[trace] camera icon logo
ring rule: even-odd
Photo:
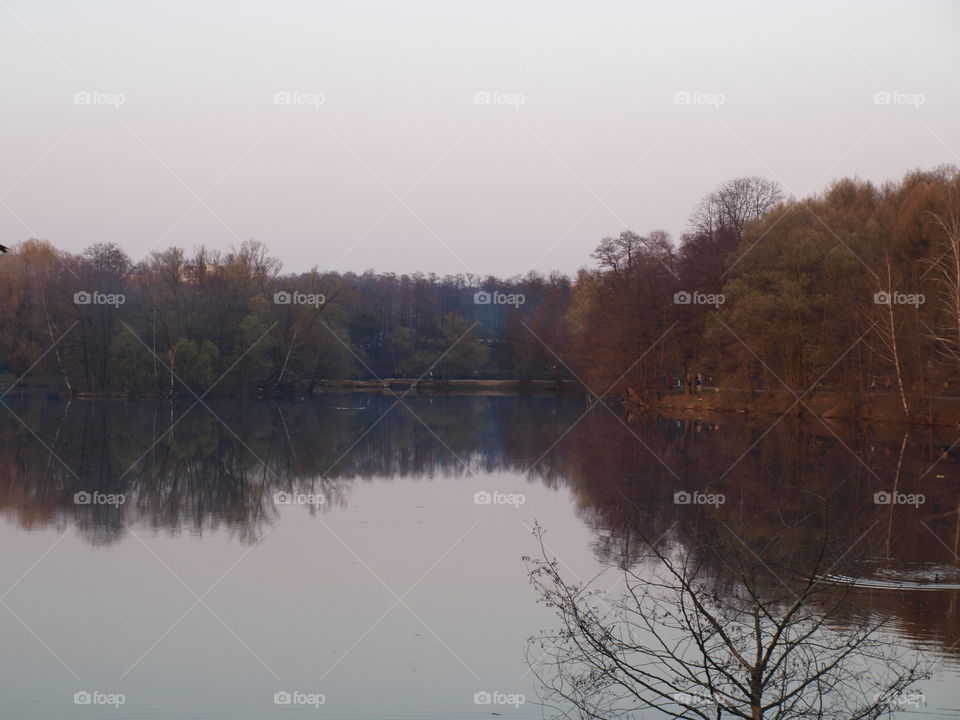
[[[892,94],[887,91],[879,91],[874,93],[874,103],[878,105],[888,105],[892,103]]]
[[[682,505],[691,504],[692,500],[692,497],[690,493],[685,491],[678,491],[674,493],[674,504],[678,504]]]
[[[474,504],[481,505],[488,505],[492,503],[492,494],[487,491],[480,491],[475,493],[473,497]]]
[[[492,298],[491,293],[484,291],[479,291],[474,294],[474,303],[478,305],[486,305],[491,304]]]
[[[886,491],[880,491],[874,494],[874,503],[880,505],[888,505],[892,503],[893,498],[892,494]]]
[[[292,294],[286,291],[279,291],[274,294],[274,303],[280,305],[287,305],[291,304],[292,300]]]
[[[492,94],[489,92],[483,91],[479,91],[474,93],[474,103],[478,105],[487,105],[492,104]]]
[[[674,294],[673,299],[674,303],[680,305],[687,305],[692,303],[692,297],[690,293],[686,291],[679,291]]]
[[[679,91],[674,93],[674,103],[680,105],[688,105],[692,103],[692,96],[690,92],[686,91]]]
[[[485,691],[481,691],[474,694],[474,704],[479,704],[486,705],[491,704],[493,699],[491,693]]]
[[[284,491],[279,491],[274,494],[274,500],[276,504],[290,504],[292,501],[291,495]]]
[[[885,291],[879,291],[874,294],[874,303],[881,305],[891,305],[891,294]]]
[[[81,691],[74,694],[73,701],[75,705],[90,705],[92,702],[92,696],[90,692],[85,691]]]
[[[292,696],[290,692],[284,691],[280,691],[275,693],[273,697],[273,701],[275,705],[288,705],[292,703]]]
[[[79,91],[73,94],[73,100],[75,104],[80,105],[88,105],[92,103],[92,94],[87,91]]]
[[[74,294],[73,298],[74,304],[79,305],[87,305],[91,304],[92,300],[92,294],[86,291],[79,291]]]
[[[284,91],[279,91],[274,94],[274,104],[281,105],[288,105],[292,104],[292,96],[290,92]]]
[[[86,505],[91,504],[92,500],[92,496],[89,492],[85,491],[80,491],[74,494],[74,503],[80,505]]]

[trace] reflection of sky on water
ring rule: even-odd
[[[344,717],[405,716],[398,708],[417,708],[418,715],[488,716],[467,700],[481,690],[534,694],[523,658],[523,640],[550,622],[526,581],[521,555],[537,551],[530,533],[535,519],[547,529],[550,548],[577,577],[640,559],[629,523],[640,518],[656,536],[698,511],[703,519],[760,517],[773,496],[819,507],[810,497],[832,497],[844,510],[834,530],[857,536],[870,529],[858,578],[873,603],[894,615],[893,636],[939,651],[960,640],[950,548],[954,536],[956,499],[936,475],[954,477],[954,460],[947,456],[919,485],[917,479],[939,456],[942,438],[914,433],[901,459],[902,435],[892,429],[839,441],[823,431],[784,424],[747,451],[764,430],[724,419],[697,422],[644,418],[630,425],[644,446],[607,413],[592,413],[556,442],[586,409],[580,397],[410,396],[412,413],[380,395],[326,396],[304,403],[217,401],[213,415],[158,403],[49,403],[30,400],[14,406],[36,429],[46,448],[11,418],[2,422],[0,505],[7,522],[0,526],[0,543],[11,549],[0,563],[0,592],[29,570],[4,599],[48,649],[7,610],[0,617],[11,651],[3,653],[4,701],[12,717],[60,717],[78,688],[123,688],[136,715],[174,717],[255,716],[277,689],[318,689],[329,697],[325,710]],[[923,688],[930,708],[957,706],[953,658]],[[896,481],[897,487],[924,491],[927,503],[915,509],[875,505],[873,495]],[[673,501],[676,490],[725,494],[723,509],[678,507]],[[75,492],[124,494],[122,506],[74,505]],[[475,493],[507,498],[522,494],[523,503],[475,504]],[[281,495],[323,497],[315,504],[277,502]],[[540,717],[532,705],[510,713],[516,717]],[[667,539],[684,543],[682,521]],[[130,668],[176,620],[176,625]]]

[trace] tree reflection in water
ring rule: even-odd
[[[324,503],[307,505],[305,513],[335,512],[346,502],[355,483],[386,478],[443,479],[486,473],[514,473],[551,488],[565,487],[575,496],[579,517],[593,529],[597,559],[611,567],[632,568],[651,554],[645,538],[669,537],[672,553],[689,552],[719,582],[739,575],[722,559],[696,556],[709,526],[690,522],[691,516],[711,520],[714,539],[730,533],[716,522],[720,517],[752,549],[781,532],[787,515],[799,524],[791,532],[792,566],[814,567],[824,536],[836,547],[856,547],[831,574],[866,584],[844,603],[854,622],[858,608],[889,616],[896,633],[953,652],[960,641],[957,553],[960,548],[955,437],[938,435],[941,430],[912,430],[908,436],[896,426],[851,427],[783,419],[771,429],[772,418],[683,420],[645,414],[625,427],[605,410],[594,410],[581,420],[585,401],[576,395],[433,396],[412,394],[405,401],[418,416],[381,394],[330,394],[303,402],[209,401],[210,411],[184,403],[99,401],[67,402],[28,395],[3,400],[24,422],[0,413],[0,510],[24,528],[75,525],[91,544],[116,543],[137,526],[168,533],[225,531],[254,543],[279,516],[278,493],[301,492],[323,497]],[[718,510],[674,504],[675,492],[723,493],[727,502]],[[122,506],[74,504],[75,492],[124,494]],[[875,504],[877,492],[924,495],[923,505]],[[932,589],[922,593],[893,590],[874,581],[897,584],[905,578]]]

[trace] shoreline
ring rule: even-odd
[[[679,412],[686,414],[705,412],[726,415],[750,416],[755,415],[788,415],[859,424],[879,423],[911,426],[960,427],[960,397],[923,397],[915,395],[907,398],[911,411],[910,417],[906,416],[900,397],[894,393],[843,393],[825,390],[814,391],[799,402],[796,396],[785,393],[769,393],[757,394],[749,390],[722,389],[709,387],[695,394],[665,394],[647,402],[642,402],[635,396],[627,400],[626,406],[634,411],[650,410]]]
[[[322,381],[313,390],[313,394],[324,394],[329,392],[358,391],[386,392],[414,390],[418,392],[480,394],[521,394],[527,392],[556,392],[569,393],[582,391],[582,385],[573,381],[531,381],[509,380],[477,380],[473,379],[440,381],[397,378],[385,378],[381,380],[365,380],[361,381],[341,380]]]
[[[803,398],[803,404],[787,392],[771,393],[705,387],[698,393],[691,394],[671,392],[645,398],[631,391],[623,400],[607,399],[609,405],[622,405],[628,413],[658,412],[683,419],[695,419],[703,414],[748,418],[752,416],[793,416],[856,424],[884,424],[918,427],[960,427],[960,397],[937,396],[933,397],[908,396],[912,417],[906,417],[899,394],[887,392],[869,394],[818,390]],[[259,400],[308,397],[341,392],[451,394],[499,396],[531,394],[582,394],[589,399],[589,395],[579,382],[464,379],[447,381],[385,378],[381,380],[321,380],[312,390],[281,388],[275,390],[215,395],[211,397]],[[14,391],[83,400],[170,400],[170,396],[161,394],[131,395],[123,392],[67,393],[60,387],[22,384]],[[188,390],[176,397],[188,400],[191,396]]]

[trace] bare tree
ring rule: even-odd
[[[640,236],[628,230],[615,237],[605,237],[591,256],[598,261],[601,269],[608,271],[619,279],[627,276],[638,268],[657,262],[675,276],[672,265],[674,261],[672,244],[669,234],[663,230],[653,230],[646,236]]]
[[[924,260],[937,290],[937,298],[942,319],[932,328],[927,329],[941,361],[952,367],[960,366],[960,191],[955,190],[950,193],[949,201],[943,213],[932,213],[934,226],[942,238],[941,244],[936,249],[938,254],[935,258]]]
[[[894,285],[893,273],[889,251],[884,251],[885,280],[877,276],[875,287],[876,291],[874,297],[875,319],[873,335],[877,340],[867,339],[867,345],[876,356],[893,367],[897,382],[898,392],[905,415],[909,419],[911,415],[911,408],[906,391],[902,341],[900,340],[901,330],[895,310],[894,295],[897,291]]]
[[[690,219],[694,232],[713,237],[724,229],[732,231],[738,243],[742,237],[743,227],[748,221],[758,219],[782,201],[784,196],[779,183],[756,176],[733,178],[722,184],[719,188],[702,199],[696,207]]]
[[[529,559],[530,577],[544,604],[554,609],[560,620],[559,632],[547,631],[532,639],[527,654],[544,693],[543,703],[560,717],[605,718],[636,717],[635,712],[653,708],[671,718],[718,720],[725,718],[793,720],[861,720],[878,718],[887,713],[907,687],[923,677],[918,656],[885,643],[877,634],[885,622],[870,612],[859,619],[842,610],[851,588],[825,579],[834,571],[826,541],[813,548],[814,560],[801,572],[792,572],[782,553],[800,545],[790,532],[751,548],[736,538],[724,543],[716,532],[701,537],[695,548],[678,544],[672,549],[645,541],[652,563],[622,567],[623,592],[595,590],[597,581],[570,583],[562,577],[556,560],[549,558],[538,527],[543,559]]]

